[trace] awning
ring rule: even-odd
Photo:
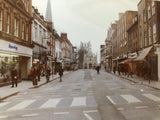
[[[133,59],[129,58],[119,63],[120,64],[124,64],[131,63]]]
[[[153,46],[146,48],[142,50],[142,51],[136,59],[133,60],[135,61],[140,61],[144,60],[148,53],[149,53]]]

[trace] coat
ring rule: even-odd
[[[63,74],[63,69],[61,68],[59,68],[59,72],[58,70],[60,76],[64,75]]]

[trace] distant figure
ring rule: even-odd
[[[49,66],[46,66],[46,82],[48,83],[50,79],[50,70]]]
[[[121,69],[120,64],[117,69],[118,69],[118,74],[121,75]]]
[[[32,82],[35,87],[37,85],[36,74],[36,69],[33,67],[31,67],[30,72]]]
[[[60,78],[60,82],[62,82],[63,70],[61,65],[59,68],[59,72],[58,70]]]
[[[116,71],[116,66],[114,66],[113,69],[114,75]]]
[[[37,71],[38,81],[40,81],[41,71],[40,65],[38,63]]]
[[[14,87],[14,83],[15,84],[17,88],[17,70],[13,67],[11,71],[12,84],[12,88]]]
[[[106,65],[105,67],[105,72],[106,70]]]
[[[97,66],[96,71],[97,69],[97,74],[99,74],[100,66]]]

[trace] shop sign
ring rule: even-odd
[[[18,47],[13,45],[9,44],[9,48],[13,49],[18,50]]]

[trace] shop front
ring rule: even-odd
[[[32,49],[28,47],[23,46],[18,44],[13,43],[2,40],[0,40],[0,71],[0,82],[7,82],[11,80],[11,72],[10,74],[11,68],[15,67],[17,69],[18,75],[19,80],[25,79],[29,78],[28,77],[29,70],[32,65]]]

